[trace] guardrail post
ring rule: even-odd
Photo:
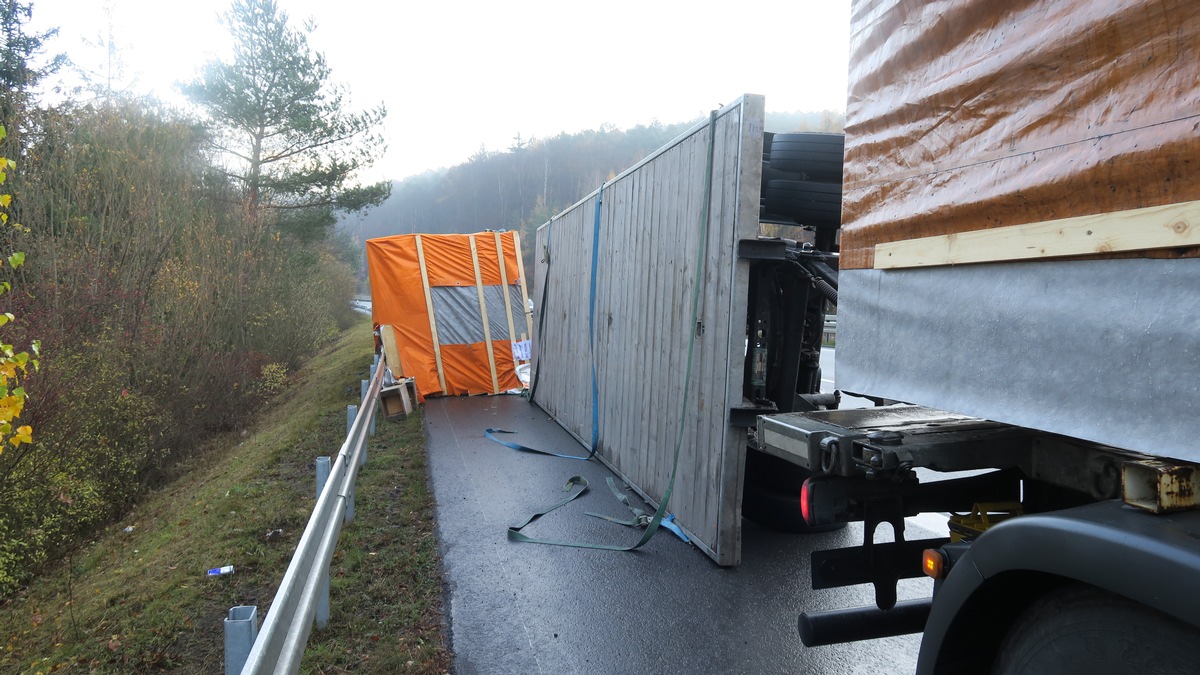
[[[314,620],[314,625],[318,630],[322,630],[328,627],[330,611],[330,575],[328,567],[319,572],[321,577],[320,579],[316,601]]]
[[[346,497],[346,505],[344,517],[344,524],[348,524],[353,521],[355,514],[355,498],[356,488],[353,484],[349,486],[349,493]]]
[[[375,436],[376,418],[377,417],[376,410],[378,404],[372,410],[373,414],[371,416],[369,426],[369,435]],[[369,380],[361,380],[361,393],[360,397],[362,400],[366,400],[369,384]],[[366,448],[364,445],[363,460],[362,464],[365,466]]]
[[[319,500],[320,495],[323,490],[331,471],[331,461],[329,456],[321,456],[316,458],[316,496]]]
[[[257,636],[257,605],[237,606],[230,608],[224,622],[224,658],[226,675],[237,675],[241,673]]]

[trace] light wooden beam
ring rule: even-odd
[[[438,335],[425,257],[423,252],[422,237],[418,234],[415,238],[423,289],[429,320],[434,351],[436,367],[441,392],[445,394],[447,390],[440,348],[440,343]]]
[[[1200,200],[1182,203],[1070,218],[879,244],[875,248],[874,266],[877,270],[1021,260],[1195,246],[1200,246]]]
[[[472,234],[469,239],[473,268],[481,314],[481,318],[494,394],[500,393],[488,315],[476,241]]]

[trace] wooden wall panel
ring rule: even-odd
[[[657,504],[669,483],[681,421],[683,432],[677,479],[669,507],[700,547],[722,565],[738,564],[740,557],[740,490],[745,451],[745,433],[728,426],[729,409],[742,403],[747,264],[736,257],[738,239],[757,237],[762,143],[763,99],[748,95],[718,112],[711,128],[703,122],[537,230],[534,306],[546,313],[534,356],[538,383],[533,399],[587,446],[592,441],[592,350],[596,366],[599,457],[645,497]],[[590,291],[596,199],[602,199],[596,279],[595,334],[589,334]],[[704,256],[696,270],[706,193],[710,218]],[[688,346],[695,334],[690,382],[686,393]],[[711,137],[713,161],[711,192],[705,182]],[[696,281],[701,285],[697,321],[691,321]]]

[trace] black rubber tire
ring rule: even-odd
[[[796,133],[792,134],[776,134],[772,139],[769,156],[772,167],[784,171],[806,174],[810,180],[841,182],[844,154],[844,134],[824,133]]]
[[[1200,641],[1200,631],[1172,617],[1123,597],[1088,586],[1070,585],[1040,598],[1021,615],[1006,635],[994,664],[993,673],[1000,675],[1030,674],[1079,675],[1102,675],[1192,673],[1198,672],[1196,646]]]
[[[749,447],[747,451],[745,470],[746,482],[758,485],[778,491],[793,491],[798,495],[804,481],[813,475],[811,472],[787,461]]]
[[[763,132],[763,161],[769,163],[771,146],[773,141],[774,133],[772,132]]]
[[[801,225],[817,227],[836,227],[840,225],[842,191],[840,183],[826,183],[806,181],[770,180],[765,183],[763,192],[766,202],[766,211],[792,217]]]
[[[774,169],[764,161],[762,167],[762,177],[761,192],[764,197],[765,195],[767,183],[776,180],[797,180],[796,175]]]

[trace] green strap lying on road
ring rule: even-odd
[[[536,540],[522,534],[520,530],[545,515],[563,506],[586,493],[588,489],[587,480],[580,476],[573,476],[568,480],[563,489],[564,492],[569,492],[577,484],[581,486],[580,490],[564,500],[532,515],[523,523],[508,527],[508,540],[522,542],[555,544],[560,542]],[[561,543],[561,545],[573,545],[571,544]]]
[[[618,524],[629,526],[636,526],[641,527],[649,525],[652,516],[641,509],[633,506],[629,501],[626,495],[617,488],[614,480],[611,476],[605,480],[613,494],[624,506],[630,510],[634,517],[632,520],[623,520],[607,515],[590,512],[585,512],[585,515],[596,517]]]

